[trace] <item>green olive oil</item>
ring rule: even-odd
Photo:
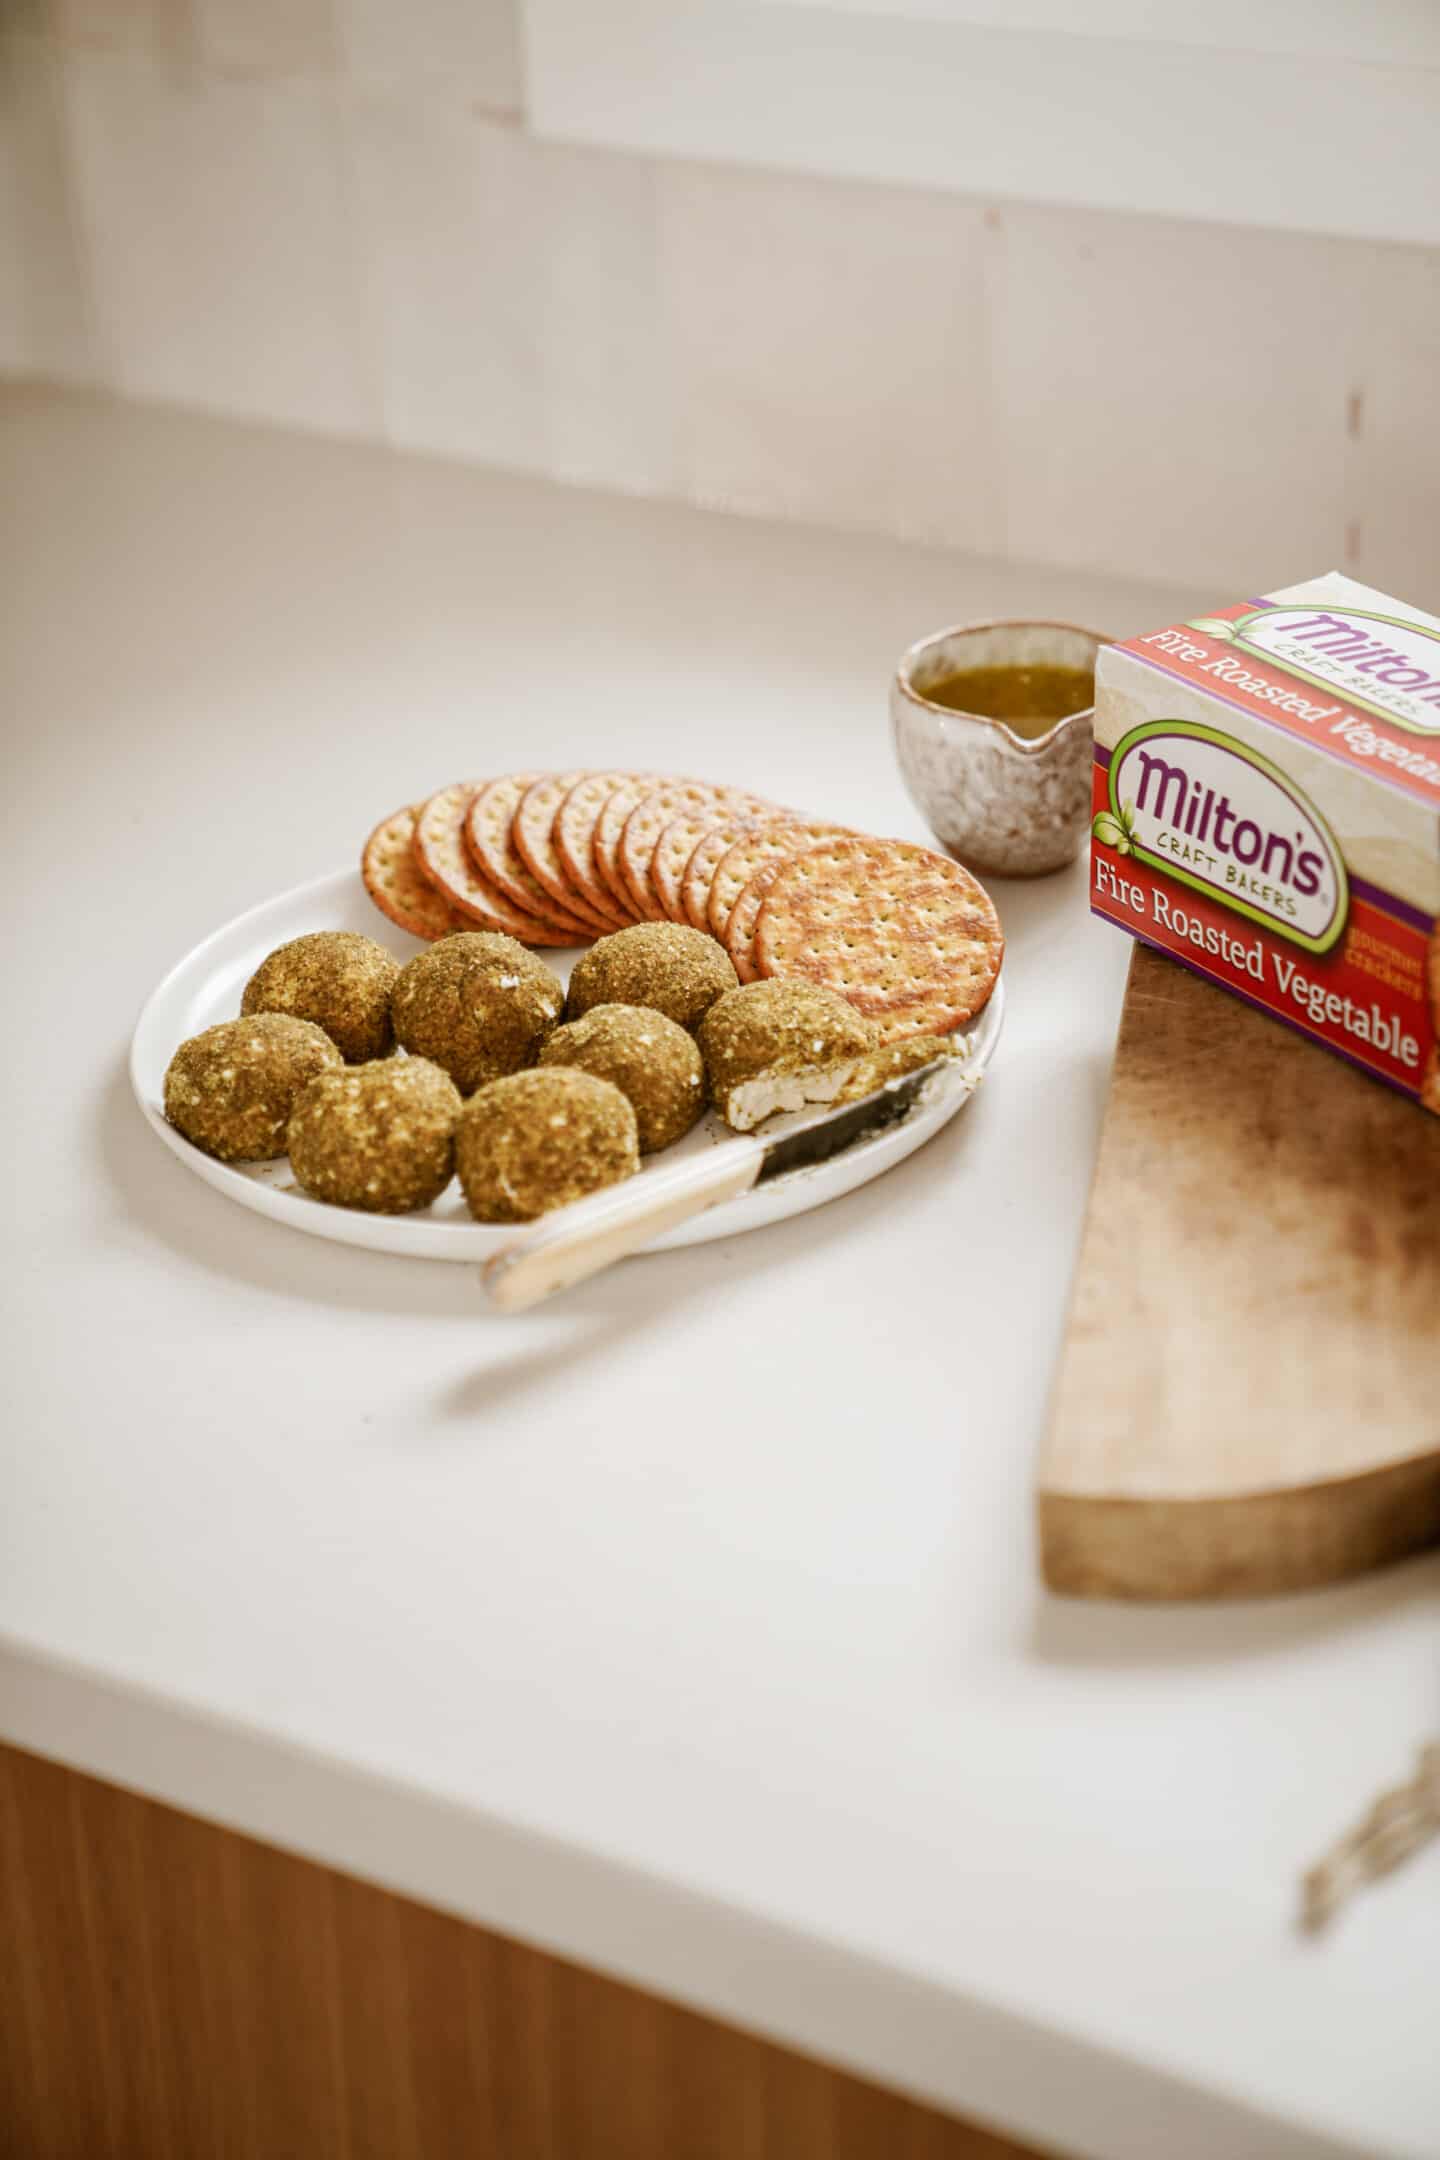
[[[920,692],[929,701],[957,711],[1002,719],[1018,736],[1034,738],[1046,733],[1062,718],[1094,705],[1094,670],[1038,664],[982,667],[955,672]]]

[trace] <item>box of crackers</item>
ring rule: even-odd
[[[1333,573],[1105,648],[1099,656],[1096,687],[1091,884],[1092,910],[1440,1115],[1440,619]]]

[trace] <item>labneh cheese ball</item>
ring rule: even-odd
[[[683,1028],[655,1009],[619,1004],[595,1006],[581,1017],[557,1028],[547,1039],[540,1053],[540,1064],[573,1067],[616,1085],[630,1102],[636,1117],[640,1153],[651,1153],[669,1146],[692,1128],[706,1109],[705,1067],[694,1040]]]
[[[298,1094],[322,1071],[343,1066],[340,1053],[328,1035],[313,1023],[280,1014],[259,1014],[220,1023],[183,1042],[166,1069],[163,1106],[168,1121],[198,1148],[226,1162],[272,1160],[285,1155],[287,1126]]]
[[[470,1211],[481,1222],[525,1222],[631,1176],[639,1166],[636,1115],[624,1094],[611,1083],[570,1067],[547,1067],[502,1078],[482,1089],[462,1108],[455,1136],[456,1166]]]
[[[465,932],[442,938],[403,967],[393,993],[391,1008],[395,1036],[406,1050],[441,1065],[464,1095],[533,1064],[546,1034],[559,1018],[565,995],[559,979],[517,940],[499,933]]]
[[[653,1008],[692,1033],[716,999],[739,983],[733,963],[719,942],[694,928],[670,923],[648,923],[630,927],[598,940],[574,967],[570,980],[565,1016],[573,1021],[598,1005],[619,1004]]]
[[[697,1034],[709,1077],[711,1099],[720,1116],[735,1130],[748,1131],[778,1111],[834,1101],[848,1085],[864,1055],[878,1047],[878,1030],[837,993],[798,979],[759,981],[728,992],[710,1008]]]
[[[342,1206],[389,1215],[428,1206],[449,1184],[454,1168],[453,1134],[463,1101],[451,1078],[437,1065],[420,1057],[386,1058],[322,1074],[310,1082],[297,1100],[288,1128],[288,1154],[298,1184],[315,1198]]]
[[[936,1061],[960,1057],[965,1047],[965,1039],[961,1034],[932,1035],[905,1038],[868,1054],[860,1059],[836,1100],[847,1102],[859,1099]]]
[[[400,963],[376,941],[354,932],[330,931],[303,935],[274,950],[245,985],[241,1003],[241,1014],[282,1013],[320,1025],[350,1064],[387,1056],[393,1045],[390,1012],[391,995],[400,974]]]

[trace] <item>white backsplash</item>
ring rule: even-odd
[[[1440,603],[1440,252],[1091,212],[978,205],[931,193],[558,147],[525,133],[518,25],[503,0],[8,0],[0,42],[0,369],[550,474],[566,481],[950,544],[970,552],[1204,585],[1225,599],[1336,565],[1429,607]]]

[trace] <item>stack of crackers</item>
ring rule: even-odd
[[[392,813],[368,837],[361,863],[366,886],[377,907],[395,924],[426,940],[476,928],[507,933],[530,946],[575,947],[637,922],[676,922],[706,932],[725,946],[742,982],[796,976],[836,989],[876,1023],[885,1042],[958,1028],[982,1009],[998,978],[1004,943],[993,902],[970,873],[947,857],[908,842],[874,838],[800,814],[733,787],[650,772],[521,773],[450,785],[417,806]]]

